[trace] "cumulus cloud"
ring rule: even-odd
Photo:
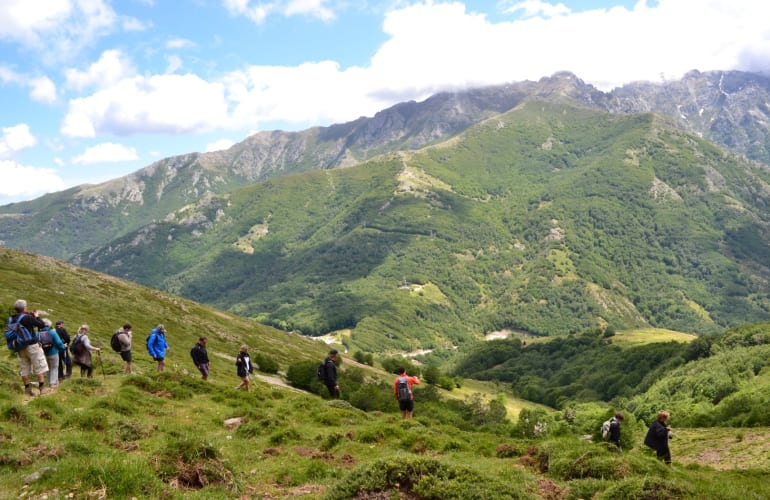
[[[27,124],[20,124],[15,126],[2,128],[2,134],[0,137],[0,158],[8,158],[17,152],[27,148],[35,146],[37,142],[36,138],[32,135]]]
[[[50,0],[43,4],[27,0],[5,0],[0,3],[0,37],[19,43],[27,47],[42,51],[44,56],[49,59],[65,59],[75,54],[94,40],[108,33],[116,23],[118,18],[110,6],[102,0],[75,1],[71,0]],[[48,49],[55,46],[55,50]]]
[[[212,152],[217,151],[226,150],[233,146],[235,143],[234,141],[227,139],[220,139],[220,140],[210,143],[206,145],[205,152]]]
[[[98,60],[90,65],[86,70],[80,70],[72,68],[65,71],[65,76],[68,87],[75,90],[81,91],[88,88],[105,88],[115,84],[124,78],[134,75],[136,72],[130,60],[119,50],[108,50],[103,52]]]
[[[127,147],[121,144],[108,142],[87,148],[83,154],[73,157],[71,162],[76,165],[84,165],[113,162],[130,161],[138,159],[136,149],[132,147]]]
[[[51,103],[56,101],[57,95],[56,87],[52,80],[45,76],[33,76],[20,74],[8,68],[0,66],[0,82],[5,83],[9,83],[24,88],[29,88],[31,99],[37,102]]]
[[[61,128],[62,134],[73,137],[94,137],[98,134],[127,135],[141,133],[195,133],[208,131],[226,124],[227,106],[222,85],[205,81],[195,74],[175,75],[136,76],[122,80],[89,96],[70,100],[68,111]]]
[[[0,195],[3,203],[28,199],[48,193],[58,191],[66,188],[64,181],[60,178],[54,169],[26,166],[10,160],[0,160]]]

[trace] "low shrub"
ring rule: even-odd
[[[527,498],[531,497],[519,488],[518,484],[506,483],[468,468],[446,464],[435,459],[404,457],[398,459],[380,460],[362,466],[351,473],[329,489],[325,498],[330,499],[403,497],[429,499],[504,498],[508,499]]]

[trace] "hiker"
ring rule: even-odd
[[[399,403],[399,407],[402,415],[402,419],[411,419],[413,415],[414,403],[414,396],[412,390],[412,386],[421,383],[417,377],[408,375],[404,367],[399,367],[396,372],[398,375],[394,380],[393,386],[394,388],[394,394]]]
[[[72,373],[72,361],[67,348],[70,344],[71,338],[68,332],[64,326],[64,320],[57,320],[55,327],[56,332],[65,346],[65,350],[59,354],[58,380],[62,380],[70,377]]]
[[[340,389],[337,380],[336,360],[339,352],[335,349],[329,350],[329,354],[325,359],[323,365],[324,366],[323,373],[323,381],[327,388],[331,397],[336,398],[340,397]]]
[[[242,381],[240,385],[236,387],[236,390],[243,388],[247,392],[249,391],[250,383],[250,379],[249,374],[253,373],[253,368],[248,351],[248,345],[242,345],[239,353],[236,358],[237,375],[241,378]]]
[[[164,324],[158,324],[151,332],[147,340],[147,348],[150,355],[157,363],[157,371],[162,372],[165,367],[165,360],[166,354],[169,349],[165,334],[166,334],[166,330]]]
[[[46,360],[48,368],[48,383],[51,390],[55,390],[58,385],[58,377],[59,373],[58,369],[60,356],[68,349],[61,339],[55,329],[51,327],[52,323],[48,318],[43,318],[44,328],[40,330],[40,340]]]
[[[667,410],[659,410],[657,417],[652,423],[644,440],[644,444],[656,451],[657,458],[662,460],[667,464],[671,465],[671,455],[669,447],[669,440],[671,436],[672,427],[666,424],[670,414]]]
[[[121,358],[125,363],[124,370],[124,374],[132,374],[132,327],[130,323],[125,323],[121,328],[116,331],[118,342],[120,346],[120,354]]]
[[[207,337],[200,337],[197,342],[190,351],[191,356],[195,365],[201,373],[203,380],[207,380],[209,373],[209,360],[206,348],[207,341]]]
[[[48,369],[45,357],[42,349],[39,343],[33,343],[17,352],[18,355],[21,378],[27,395],[34,395],[30,384],[29,377],[30,373],[35,374],[38,382],[39,393],[44,394],[49,391],[45,388],[44,375]],[[14,324],[18,322],[39,340],[39,334],[34,330],[45,326],[43,322],[39,317],[39,313],[35,310],[27,312],[27,302],[19,298],[14,305],[14,309],[15,313],[8,319],[9,325]]]
[[[80,377],[93,378],[93,373],[92,352],[101,352],[100,348],[95,347],[91,344],[88,336],[89,328],[88,324],[83,324],[78,328],[78,332],[73,339],[70,347],[73,357],[73,364],[80,366]]]
[[[610,420],[609,436],[608,441],[616,446],[618,453],[622,451],[620,440],[621,438],[621,423],[624,419],[624,415],[622,412],[618,412]]]

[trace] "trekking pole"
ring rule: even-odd
[[[106,376],[101,357],[100,351],[97,351],[97,356],[99,361],[100,367],[101,365],[101,370],[103,374],[103,377],[106,381]]]

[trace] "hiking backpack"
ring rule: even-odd
[[[318,365],[317,369],[317,373],[316,373],[318,380],[325,381],[326,379],[326,362],[324,361]]]
[[[406,402],[411,400],[412,393],[409,388],[408,381],[408,377],[404,376],[397,379],[397,397],[399,402]]]
[[[84,353],[85,347],[82,335],[78,334],[74,338],[71,345],[70,344],[70,349],[73,355],[79,356]]]
[[[119,340],[119,334],[123,332],[119,330],[112,335],[110,342],[110,345],[112,349],[116,352],[121,352],[122,348],[121,344]]]
[[[39,331],[39,338],[41,346],[44,350],[48,350],[52,348],[54,344],[54,341],[51,334],[50,329],[47,328]]]
[[[602,424],[601,429],[601,436],[603,440],[609,440],[611,424],[613,419],[612,418],[607,420]]]
[[[16,322],[12,322],[12,317],[9,317],[5,334],[8,349],[14,352],[18,352],[24,349],[28,346],[37,343],[37,339],[33,332],[20,323],[25,314],[21,314],[17,317]]]

